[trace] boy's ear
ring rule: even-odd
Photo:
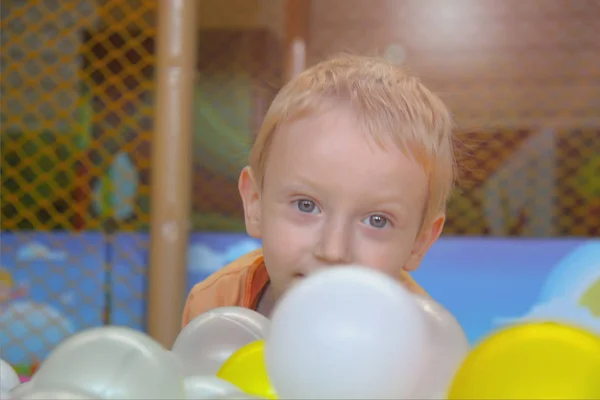
[[[441,234],[445,221],[445,213],[442,212],[435,217],[431,222],[425,224],[422,228],[413,245],[410,258],[404,267],[405,270],[412,271],[416,270],[420,265],[424,256],[430,248],[437,240]]]
[[[250,167],[246,166],[241,172],[238,183],[238,187],[243,203],[245,219],[246,231],[251,237],[260,238],[261,207],[260,204],[260,192]]]

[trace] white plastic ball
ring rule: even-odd
[[[184,398],[183,368],[181,362],[155,341],[145,334],[128,328],[113,326],[90,329],[74,335],[60,344],[41,365],[33,380],[34,387],[46,390],[76,390],[94,397],[105,399],[163,399]]]
[[[220,307],[202,314],[193,319],[181,332],[173,345],[172,352],[182,360],[187,376],[196,376],[215,375],[226,360],[237,350],[247,344],[266,337],[270,324],[269,320],[257,312],[246,308],[238,307]]]
[[[454,316],[444,307],[430,297],[417,295],[415,298],[425,316],[428,326],[430,348],[427,373],[422,375],[416,390],[412,395],[416,399],[442,399],[446,397],[446,393],[453,379],[469,350],[469,342],[461,326]]]
[[[271,329],[266,343],[265,358],[269,378],[280,398],[327,399],[396,399],[409,397],[418,383],[428,359],[427,326],[424,316],[411,293],[395,280],[375,270],[352,265],[333,267],[316,272],[291,288],[278,304],[273,312]]]
[[[0,390],[6,393],[10,392],[10,391],[21,383],[18,375],[11,365],[2,359],[0,359]]]
[[[187,376],[184,381],[186,400],[215,399],[227,396],[240,395],[245,394],[238,387],[216,376]]]
[[[21,383],[21,384],[13,388],[9,393],[12,398],[17,399],[22,399],[33,388],[33,380],[29,380],[29,381]]]
[[[102,400],[98,397],[95,397],[90,394],[77,389],[44,389],[31,386],[18,397],[13,397],[14,400]]]

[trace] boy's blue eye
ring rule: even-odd
[[[381,215],[372,215],[367,218],[366,219],[366,223],[371,226],[377,229],[381,229],[386,227],[388,223],[388,219],[385,217]]]
[[[304,213],[311,213],[318,212],[320,211],[313,200],[304,199],[302,200],[298,200],[297,203],[298,210]]]

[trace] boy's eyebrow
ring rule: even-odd
[[[406,209],[406,207],[403,199],[402,199],[397,196],[393,195],[394,196],[382,196],[377,198],[373,198],[370,202],[371,203],[379,205],[391,206],[400,207],[404,209]]]
[[[409,208],[406,205],[404,201],[396,196],[387,196],[385,197],[375,198],[369,201],[369,205],[376,208],[381,207],[385,212],[385,209],[392,209],[400,214],[403,218],[407,216],[409,212]]]
[[[385,193],[371,197],[368,202],[374,206],[393,206],[396,208],[401,208],[403,212],[407,212],[407,207],[401,193]],[[287,192],[302,192],[302,191],[319,189],[319,185],[315,182],[305,177],[298,177],[292,182],[285,182],[282,186],[282,191]]]
[[[304,184],[292,183],[284,183],[281,187],[281,192],[289,195],[290,194],[298,194],[303,193],[310,196],[310,192],[312,192],[316,190],[314,186]]]
[[[296,175],[291,179],[283,182],[282,187],[283,190],[288,192],[291,191],[302,191],[308,189],[319,189],[320,187],[315,181],[305,176],[300,175]]]

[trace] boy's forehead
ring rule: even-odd
[[[314,113],[304,117],[290,121],[282,125],[275,133],[272,146],[273,158],[285,163],[309,159],[313,162],[325,160],[331,160],[342,153],[346,157],[354,157],[368,149],[367,137],[360,128],[355,118],[349,113],[343,110],[332,110],[324,112]]]
[[[275,132],[266,169],[281,179],[293,178],[310,183],[324,182],[342,185],[346,183],[377,189],[393,189],[390,184],[396,187],[404,186],[403,182],[407,180],[413,181],[419,177],[422,168],[403,155],[402,151],[390,140],[382,146],[376,144],[371,135],[363,129],[350,110],[339,108],[316,114],[284,124]],[[421,177],[426,180],[426,174]]]
[[[321,110],[299,118],[281,124],[275,132],[269,152],[281,157],[273,157],[288,162],[296,159],[307,158],[318,160],[330,160],[334,158],[351,159],[355,163],[365,159],[377,158],[381,160],[397,158],[400,148],[389,133],[383,134],[376,134],[367,130],[349,107],[339,106]]]

